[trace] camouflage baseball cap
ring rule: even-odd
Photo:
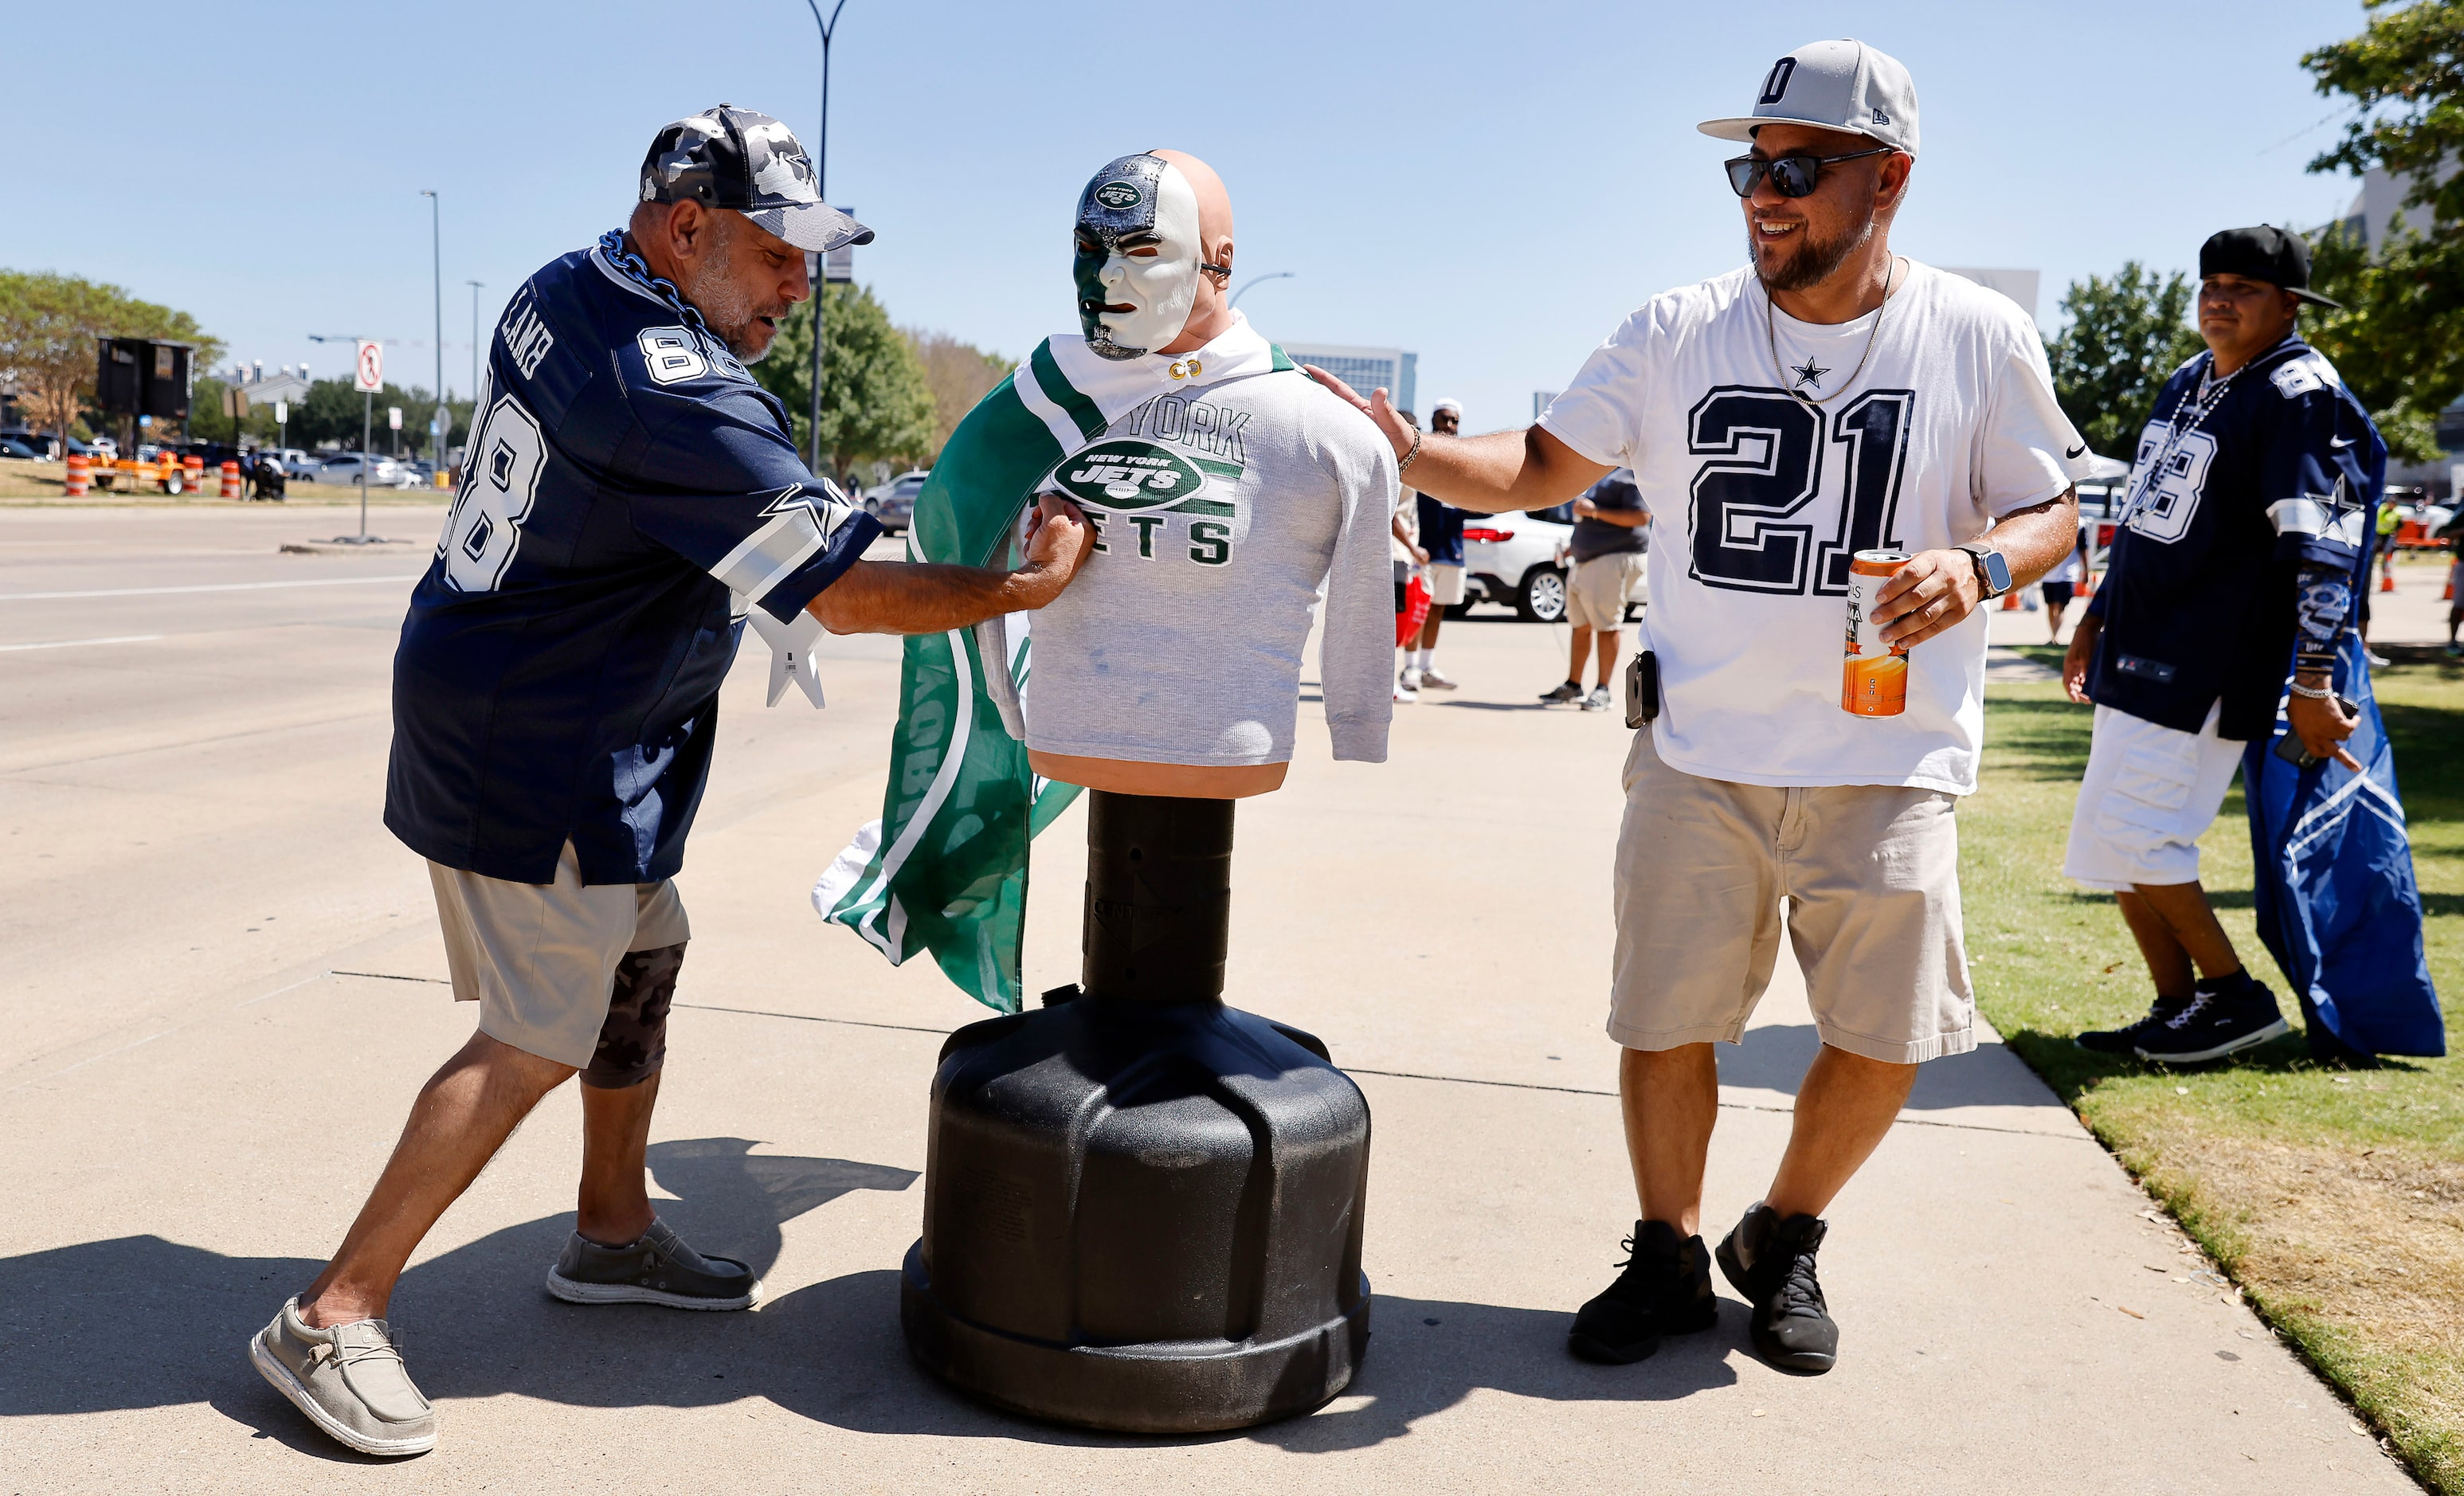
[[[740,212],[759,226],[800,249],[816,253],[872,242],[873,231],[821,201],[814,169],[804,149],[785,124],[768,116],[724,103],[667,125],[654,137],[641,167],[640,199],[645,202],[693,201]]]

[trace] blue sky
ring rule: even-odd
[[[1841,27],[1838,5],[1247,1],[1211,6],[847,0],[835,47],[828,187],[879,231],[858,268],[901,323],[942,329],[1015,357],[1070,320],[1067,220],[1085,178],[1115,154],[1168,144],[1206,157],[1230,184],[1238,216],[1239,277],[1290,270],[1242,303],[1270,338],[1418,349],[1421,401],[1457,394],[1474,429],[1527,421],[1533,388],[1556,388],[1627,311],[1656,291],[1729,270],[1743,257],[1741,218],[1698,120],[1745,111],[1772,57]],[[777,114],[814,144],[820,48],[803,0],[362,5],[133,2],[111,11],[108,34],[78,6],[30,7],[10,24],[12,71],[0,117],[26,149],[0,212],[0,266],[79,273],[192,312],[240,358],[342,373],[348,355],[311,332],[386,338],[391,377],[433,379],[429,206],[419,189],[442,191],[446,384],[468,385],[473,278],[486,318],[532,269],[621,221],[647,141],[662,122],[722,99]],[[2208,232],[2259,221],[2311,225],[2340,214],[2355,185],[2302,168],[2337,133],[2335,105],[2312,92],[2298,56],[2364,24],[2356,3],[1870,4],[1853,8],[1859,35],[1908,64],[1921,97],[1922,156],[1894,246],[1932,263],[2038,268],[2047,327],[2067,281],[2133,259],[2187,269]]]

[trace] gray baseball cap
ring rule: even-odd
[[[822,252],[872,241],[873,231],[820,200],[814,169],[803,146],[783,123],[769,116],[725,103],[668,125],[658,133],[642,162],[639,191],[643,202],[675,202],[691,198],[710,207],[734,209],[800,250]]]
[[[1703,134],[1726,140],[1750,142],[1756,129],[1771,122],[1793,123],[1860,134],[1914,157],[1919,143],[1916,91],[1907,70],[1897,59],[1852,38],[1809,43],[1773,63],[1765,77],[1752,115],[1706,121],[1698,126]]]

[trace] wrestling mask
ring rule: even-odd
[[[1075,222],[1073,275],[1082,327],[1093,352],[1107,359],[1127,360],[1165,346],[1180,336],[1194,306],[1202,261],[1198,195],[1177,166],[1155,156],[1142,153],[1118,158],[1094,175],[1082,194]]]

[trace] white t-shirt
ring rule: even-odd
[[[1659,656],[1662,703],[1654,741],[1664,762],[1703,777],[1765,785],[1906,784],[1964,795],[1975,789],[1988,619],[1983,610],[1912,650],[1903,715],[1855,716],[1840,708],[1846,581],[1853,551],[1889,546],[1912,553],[1978,539],[1997,517],[2058,495],[2086,472],[2084,445],[2057,405],[2039,335],[2016,303],[1973,282],[1903,259],[1900,282],[1879,313],[1837,326],[1803,323],[1772,308],[1749,268],[1653,297],[1595,350],[1540,424],[1588,460],[1631,469],[1654,521],[1644,641]],[[1841,393],[1818,407],[1795,399],[1782,379],[1816,397]],[[1857,372],[1877,315],[1884,319],[1861,371]]]

